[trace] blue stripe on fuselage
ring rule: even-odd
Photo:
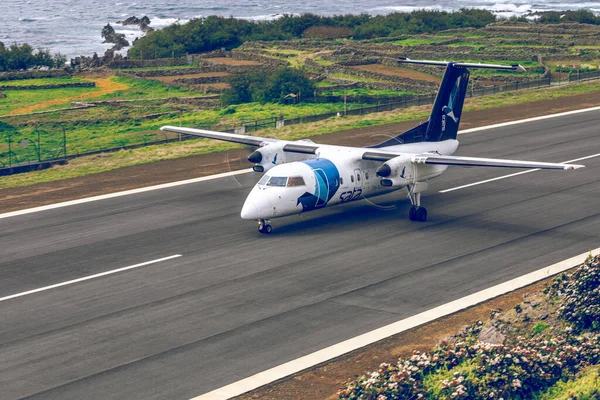
[[[298,200],[303,206],[303,211],[319,208],[325,206],[330,199],[334,196],[338,189],[340,184],[340,175],[338,170],[334,163],[327,159],[312,159],[301,161],[311,167],[314,174],[316,183],[314,193],[312,194],[314,197],[314,203],[311,199],[309,202],[310,193],[305,193],[302,197],[304,201]]]

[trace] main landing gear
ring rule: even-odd
[[[412,205],[411,209],[409,211],[409,219],[412,221],[425,222],[427,218],[427,212],[426,208],[420,206],[420,192],[415,192],[411,186],[407,187],[408,193],[408,197]]]
[[[269,223],[268,225],[269,220],[259,219],[258,222],[258,231],[261,233],[266,234],[270,234],[272,231],[272,227]]]

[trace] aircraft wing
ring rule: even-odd
[[[268,144],[277,143],[284,143],[283,147],[283,151],[296,153],[311,154],[315,154],[317,149],[321,146],[307,141],[288,141],[276,139],[236,134],[192,128],[166,126],[162,126],[161,130],[184,134],[225,141],[253,146],[262,147]]]
[[[413,156],[412,161],[418,164],[435,164],[459,166],[477,166],[492,167],[515,168],[553,169],[573,170],[584,167],[584,165],[561,163],[551,163],[501,159],[452,156],[439,155],[435,154],[422,154]]]
[[[159,129],[166,131],[184,134],[191,135],[220,140],[243,144],[254,146],[263,146],[268,143],[278,142],[279,140],[275,139],[258,137],[236,134],[214,131],[192,128],[178,127],[168,126],[164,126]]]

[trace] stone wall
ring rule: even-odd
[[[31,70],[29,71],[1,72],[0,73],[0,81],[17,80],[23,79],[42,78],[48,78],[70,76],[68,72],[64,70]]]
[[[176,79],[172,82],[175,84],[180,85],[192,85],[211,84],[225,82],[229,76],[211,76],[207,77],[185,78]]]
[[[0,90],[30,90],[53,89],[65,88],[88,87],[94,87],[96,86],[95,82],[74,82],[72,83],[55,84],[35,85],[16,85],[12,86],[8,85],[0,85]]]
[[[265,56],[252,52],[243,51],[239,50],[231,50],[231,58],[241,60],[247,60],[259,62],[265,66],[263,68],[271,70],[277,69],[288,66],[290,64],[284,60],[280,60],[270,57]]]
[[[189,65],[188,61],[186,57],[182,57],[178,58],[162,58],[150,60],[114,60],[109,64],[109,68],[114,69],[143,68],[148,67],[161,67],[176,66]]]
[[[164,70],[138,71],[124,72],[126,71],[116,71],[115,74],[121,76],[127,76],[131,77],[133,76],[141,78],[148,78],[162,76],[173,76],[194,74],[214,72],[226,72],[226,69],[224,65],[219,65],[211,64],[209,65],[196,67],[186,68],[180,68]]]

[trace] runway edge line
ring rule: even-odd
[[[596,256],[600,254],[600,247],[546,267],[453,301],[413,316],[355,337],[310,354],[288,362],[194,398],[190,400],[223,400],[238,396],[302,371],[339,357],[343,355],[381,340],[462,310],[532,284],[575,267],[584,262],[588,255]]]

